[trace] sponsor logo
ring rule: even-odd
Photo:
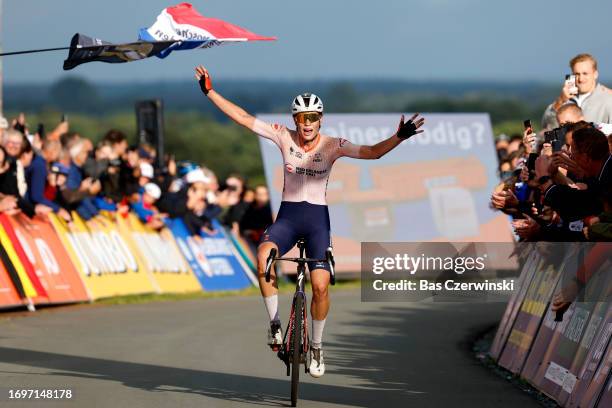
[[[308,169],[301,167],[296,167],[295,169],[295,173],[300,175],[304,174],[308,176],[314,177],[326,174],[329,171],[326,169],[322,170],[318,170]]]
[[[349,142],[347,141],[349,140],[342,138],[341,139],[340,137],[339,142],[340,147],[342,147]]]
[[[281,129],[281,125],[275,123],[271,125],[273,129],[278,131],[279,130]]]
[[[321,153],[315,153],[313,158],[313,162],[322,162],[322,158]]]
[[[288,163],[285,166],[286,170],[291,173],[293,173],[295,169],[294,170],[294,166]]]
[[[302,153],[298,151],[296,151],[291,145],[290,147],[290,155],[293,156],[298,157],[296,158],[302,159]]]

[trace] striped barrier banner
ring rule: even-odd
[[[0,213],[0,245],[6,254],[5,267],[14,269],[17,276],[23,287],[25,298],[30,306],[35,303],[48,303],[48,296],[46,291],[36,274],[33,266],[25,254],[15,234],[8,215]]]
[[[0,246],[0,309],[9,307],[20,306],[24,304],[25,293],[14,268],[10,265],[11,269],[11,273],[4,265],[7,261],[6,253],[4,247]]]

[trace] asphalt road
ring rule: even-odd
[[[290,384],[282,363],[266,346],[266,318],[262,300],[257,297],[227,297],[184,301],[118,306],[80,307],[36,313],[26,317],[0,318],[0,407],[206,407],[289,406]],[[299,406],[306,407],[516,407],[526,408],[539,406],[534,400],[480,365],[471,355],[469,340],[476,332],[497,322],[504,310],[504,304],[361,303],[359,291],[343,290],[332,293],[332,307],[324,338],[327,372],[323,378],[316,380],[302,374]],[[30,389],[70,389],[74,397],[70,400],[9,401],[9,389]],[[289,308],[289,296],[280,296],[285,319]]]

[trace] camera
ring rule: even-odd
[[[567,124],[551,130],[544,133],[544,139],[545,143],[550,143],[552,146],[554,152],[560,151],[562,148],[562,146],[566,144],[566,136],[568,128]]]

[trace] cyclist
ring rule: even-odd
[[[306,257],[324,260],[326,249],[331,246],[329,216],[325,198],[327,183],[332,166],[336,159],[344,156],[360,159],[378,159],[410,137],[424,130],[419,130],[425,120],[417,114],[407,121],[401,116],[397,132],[387,139],[371,146],[355,145],[344,139],[327,136],[319,133],[323,114],[323,103],[317,95],[307,93],[299,95],[293,100],[292,107],[295,130],[280,125],[265,123],[226,99],[213,89],[211,78],[207,70],[201,65],[194,70],[201,89],[211,102],[232,120],[261,136],[272,141],[280,148],[284,162],[284,184],[281,204],[276,221],[265,231],[257,251],[259,285],[270,320],[268,343],[273,350],[279,350],[283,340],[278,310],[278,286],[273,272],[269,283],[264,280],[266,260],[272,248],[276,248],[281,256],[290,250],[301,236],[306,239]],[[330,278],[328,262],[309,263],[312,291],[311,315],[312,319],[312,339],[310,373],[313,377],[321,377],[325,371],[322,348],[323,331],[330,304],[328,293]]]

